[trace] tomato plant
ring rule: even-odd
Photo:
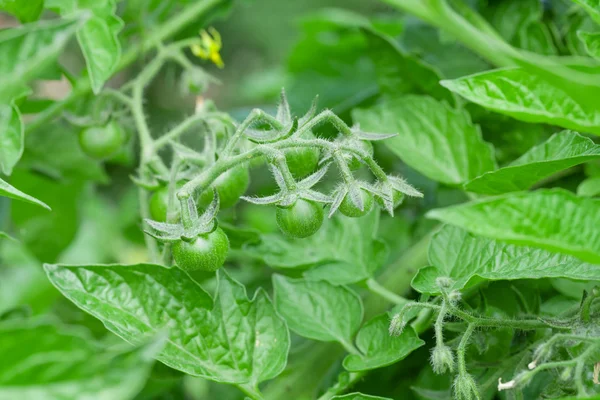
[[[594,399],[600,397],[600,131],[600,2],[589,0],[333,0],[329,2],[260,0],[138,1],[0,0],[0,357],[0,399],[193,399],[253,400],[408,399]]]

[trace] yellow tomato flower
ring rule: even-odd
[[[221,35],[212,27],[207,30],[202,30],[200,32],[201,43],[195,44],[191,46],[192,53],[199,58],[212,61],[217,67],[222,68],[224,67],[224,63],[219,52],[222,47]]]

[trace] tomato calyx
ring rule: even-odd
[[[373,185],[363,181],[352,181],[348,183],[339,185],[334,191],[333,198],[328,215],[330,219],[338,209],[343,214],[350,217],[360,217],[365,215],[372,209],[374,189]]]
[[[145,233],[164,243],[175,242],[182,240],[190,242],[195,240],[198,237],[204,234],[209,234],[218,229],[218,225],[216,217],[219,210],[219,198],[218,193],[214,190],[213,200],[207,209],[199,216],[196,207],[196,203],[191,196],[183,200],[185,204],[181,211],[181,223],[172,223],[160,222],[149,219],[144,219],[150,229],[145,231]]]
[[[271,166],[272,171],[276,181],[281,189],[279,192],[269,196],[259,197],[243,196],[242,199],[251,203],[261,205],[276,205],[280,207],[288,207],[295,203],[298,199],[302,199],[319,203],[329,203],[333,200],[331,197],[322,193],[312,189],[326,174],[329,166],[325,166],[300,181],[295,183],[295,188],[289,189],[286,185],[281,172],[276,167]]]
[[[390,214],[393,216],[395,208],[401,204],[406,196],[413,197],[423,197],[422,193],[409,184],[402,178],[395,176],[388,176],[386,182],[379,182],[375,185],[371,187],[371,192],[374,194],[376,202]]]

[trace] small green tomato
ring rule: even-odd
[[[353,202],[350,195],[346,194],[339,207],[340,212],[344,215],[350,217],[361,217],[369,213],[373,206],[373,197],[370,193],[363,189],[360,189],[360,194],[362,198],[363,206],[362,210]]]
[[[150,214],[153,220],[161,222],[166,222],[167,220],[169,193],[168,185],[155,190],[149,199]],[[175,213],[174,219],[179,220],[180,210],[180,203],[175,196],[173,202],[173,210]],[[175,191],[176,190],[180,189],[186,181],[182,181],[176,185]]]
[[[178,267],[185,271],[192,271],[199,270],[212,272],[217,270],[222,267],[226,259],[229,249],[229,241],[227,236],[221,228],[217,228],[215,231],[200,235],[190,242],[182,240],[177,241],[172,248],[173,257]]]
[[[222,174],[215,180],[213,184],[217,191],[219,196],[220,208],[222,209],[232,207],[238,202],[240,197],[244,195],[249,185],[249,174],[248,169],[244,166],[238,166],[229,170]],[[200,208],[205,208],[213,201],[213,194],[212,190],[205,190],[199,198],[198,203]]]
[[[398,191],[394,191],[393,196],[393,207],[394,209],[401,205],[403,203],[405,196],[404,194]],[[376,201],[381,208],[385,208],[385,206],[383,200],[379,197],[375,197]]]
[[[290,171],[294,177],[294,178],[299,179],[304,177],[315,171],[318,165],[320,157],[320,152],[318,149],[308,148],[293,148],[285,150],[286,161]],[[307,140],[313,139],[316,137],[309,131],[305,132],[300,138]]]
[[[291,206],[285,207],[278,207],[276,211],[276,218],[277,224],[282,232],[289,237],[300,238],[304,238],[312,235],[317,232],[323,223],[324,215],[323,207],[315,202],[303,199],[297,199]]]
[[[79,134],[79,140],[80,146],[83,152],[94,159],[103,160],[115,155],[127,141],[127,135],[121,126],[116,121],[112,120],[103,126],[89,127],[82,130]]]
[[[356,143],[359,143],[359,147],[361,148],[363,152],[367,153],[369,156],[373,156],[374,151],[372,143],[368,141],[361,140]],[[351,170],[355,170],[359,169],[362,165],[361,161],[356,157],[354,156],[350,156],[350,161],[349,159],[348,165]]]

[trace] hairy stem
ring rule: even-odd
[[[185,184],[177,193],[178,198],[182,201],[196,192],[203,193],[220,175],[233,168],[246,163],[262,156],[270,150],[282,150],[292,148],[299,148],[306,147],[332,151],[341,150],[360,156],[360,152],[352,148],[322,139],[314,139],[310,140],[283,140],[279,142],[259,145],[242,153],[228,157],[224,155],[215,163],[195,178]],[[229,143],[236,137],[240,136],[239,127]],[[244,125],[249,126],[256,119],[256,115],[248,124],[244,123],[240,126]],[[246,122],[251,118],[248,118],[244,121]]]
[[[342,155],[341,155],[339,151],[335,151],[333,155],[336,163],[342,176],[342,178],[346,184],[350,184],[354,182],[355,180],[353,175]]]
[[[468,374],[466,367],[466,363],[465,360],[466,356],[466,352],[470,338],[476,327],[476,324],[469,324],[462,336],[456,351],[457,357],[458,373],[464,375]]]
[[[589,323],[591,316],[591,308],[592,304],[600,294],[600,290],[598,287],[594,287],[587,295],[583,300],[580,309],[580,320],[585,323]]]
[[[496,319],[492,318],[475,316],[459,309],[449,304],[448,309],[449,312],[464,321],[477,327],[514,328],[512,329],[528,330],[548,328],[550,326],[541,320],[511,319]],[[570,329],[570,327],[566,327],[563,329]]]
[[[444,346],[443,335],[443,323],[446,316],[446,301],[443,301],[440,307],[438,315],[436,321],[434,325],[436,345],[438,347]]]
[[[518,55],[511,46],[504,42],[494,30],[484,21],[480,18],[478,26],[474,25],[452,9],[444,0],[383,0],[396,7],[417,16],[432,25],[450,34],[467,47],[484,58],[492,64],[501,67],[515,66],[514,57]]]

